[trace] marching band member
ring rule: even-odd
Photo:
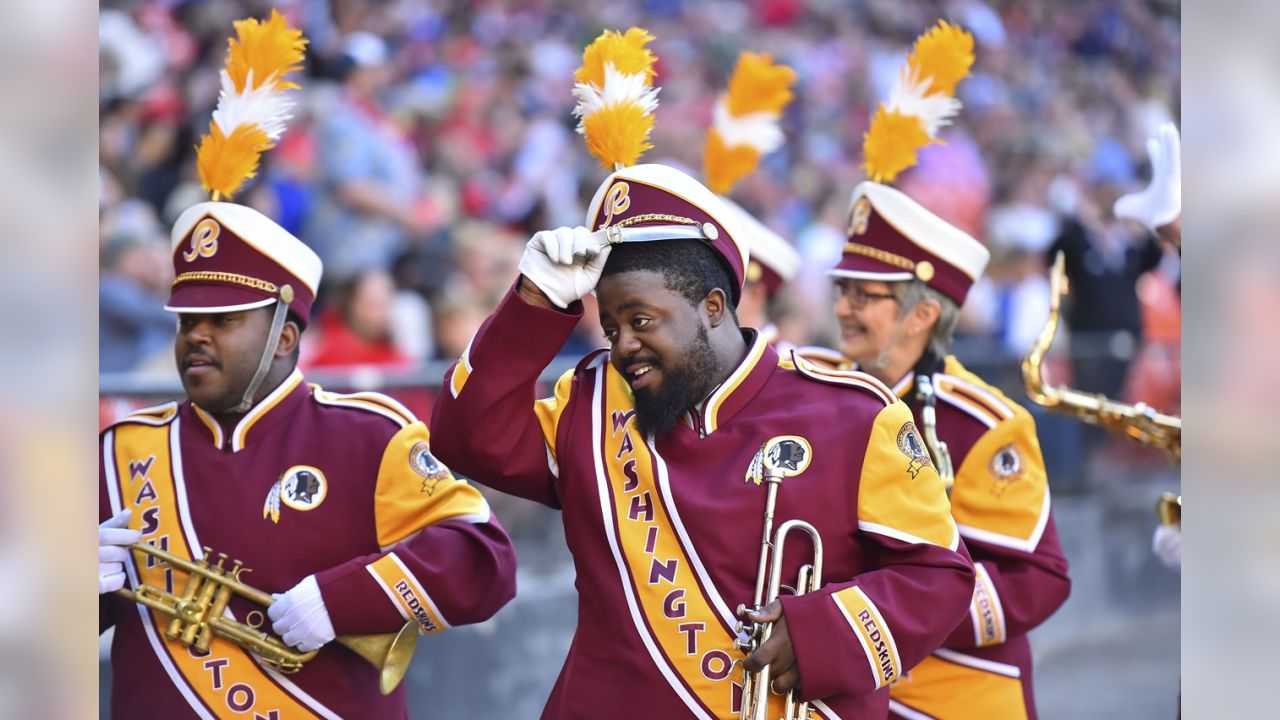
[[[716,195],[684,173],[662,165],[633,165],[644,148],[654,91],[648,33],[634,28],[623,34],[608,32],[587,49],[578,85],[587,144],[606,167],[620,166],[598,187],[583,227],[539,232],[528,243],[515,284],[448,374],[433,413],[436,451],[445,462],[497,489],[559,509],[578,578],[578,626],[564,667],[542,716],[549,718],[737,717],[744,674],[770,664],[780,694],[796,688],[821,717],[884,717],[890,684],[938,645],[964,614],[974,579],[937,474],[905,407],[883,384],[861,373],[838,373],[779,357],[757,332],[740,328],[735,313],[749,261],[741,227]],[[776,521],[802,517],[820,529],[825,547],[825,585],[811,594],[783,597],[747,618],[774,624],[772,636],[749,657],[735,648],[735,605],[752,599],[766,490],[759,482],[762,463],[789,468],[777,498]],[[536,400],[535,383],[582,315],[581,297],[595,291],[609,348],[592,353],[559,379],[550,398]],[[784,576],[794,578],[805,553],[795,541],[785,557]],[[770,717],[777,717],[782,697],[774,695]]]
[[[204,202],[185,210],[172,229],[173,285],[166,309],[177,314],[175,357],[187,399],[137,411],[104,430],[100,438],[100,631],[114,626],[112,712],[116,717],[407,717],[404,690],[381,695],[378,671],[354,653],[329,643],[338,635],[392,632],[411,622],[423,635],[487,619],[514,595],[514,556],[510,541],[480,494],[433,457],[428,427],[397,401],[377,393],[336,394],[308,384],[296,367],[302,334],[322,277],[321,260],[303,243],[255,209],[228,202]],[[269,609],[234,596],[227,611],[235,620],[282,637],[284,644],[318,654],[293,675],[280,674],[237,644],[217,636],[203,653],[167,635],[171,616],[112,592],[145,585],[181,596],[187,573],[127,547],[136,542],[151,544],[184,560],[218,562],[208,547],[244,563],[241,582],[277,594]],[[275,11],[267,22],[238,21],[220,103],[252,102],[290,85],[281,78],[300,65],[304,40]],[[238,105],[218,114],[197,158],[206,188],[227,197],[243,183],[246,164],[283,130],[283,125],[224,127],[229,118],[262,120],[268,114]],[[287,58],[280,68],[262,67],[263,58]]]
[[[949,351],[958,311],[990,257],[986,247],[894,188],[873,180],[858,184],[852,195],[847,241],[840,261],[830,272],[839,290],[834,309],[841,328],[840,350],[857,368],[881,380],[910,405],[945,481],[950,481],[951,512],[974,562],[976,577],[968,613],[937,650],[908,672],[891,688],[891,715],[912,720],[977,716],[1006,719],[1035,717],[1031,651],[1026,634],[1052,615],[1069,596],[1070,582],[1051,512],[1049,486],[1032,416],[1022,407],[964,367]],[[896,93],[912,94],[911,83],[900,82],[887,107],[882,106],[866,137],[867,167],[872,178],[887,181],[914,163],[915,148],[910,137],[911,109],[929,108],[930,102],[908,102]],[[943,22],[919,39],[902,77],[916,80],[915,88],[953,86],[968,71],[926,66],[926,57],[972,55],[972,37]],[[941,116],[920,116],[919,146],[960,106],[957,101]],[[884,121],[888,114],[898,114],[899,125]],[[960,51],[937,52],[943,42]]]
[[[834,351],[819,347],[799,347],[781,338],[781,331],[775,323],[781,294],[786,284],[792,281],[800,270],[801,256],[790,243],[728,197],[737,181],[755,171],[761,158],[781,147],[785,139],[780,123],[782,113],[793,97],[790,87],[795,81],[795,72],[787,66],[773,63],[771,55],[742,52],[726,89],[715,105],[713,126],[709,129],[704,151],[704,176],[708,187],[720,197],[742,227],[750,257],[741,299],[736,309],[740,325],[747,328],[758,328],[761,336],[785,358],[794,350],[802,352],[808,360],[831,369],[844,359]]]

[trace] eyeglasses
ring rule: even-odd
[[[876,293],[866,291],[859,282],[847,279],[840,279],[835,282],[836,288],[853,307],[860,309],[867,306],[873,300],[898,300],[897,296],[892,293]]]

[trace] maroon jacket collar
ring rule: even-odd
[[[740,412],[763,387],[777,366],[778,356],[776,351],[762,334],[754,330],[746,329],[743,334],[748,343],[748,350],[743,360],[732,373],[713,390],[707,398],[690,411],[690,419],[695,430],[703,437],[714,432]]]
[[[189,415],[200,432],[217,448],[238,452],[246,447],[250,436],[257,438],[262,437],[267,429],[285,423],[310,393],[310,387],[304,382],[301,372],[296,369],[281,384],[258,403],[229,431],[209,413],[190,402],[186,403]]]

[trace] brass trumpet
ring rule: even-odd
[[[767,490],[761,550],[752,608],[739,604],[736,610],[738,617],[744,618],[748,610],[759,611],[779,597],[785,541],[788,534],[796,529],[809,535],[813,546],[813,562],[800,567],[793,594],[800,595],[817,590],[822,582],[822,566],[823,554],[821,537],[814,525],[796,518],[785,522],[773,533],[773,525],[777,493],[783,478],[798,475],[808,467],[809,449],[790,439],[782,439],[762,447],[763,480],[767,485]],[[770,690],[771,666],[766,666],[757,673],[744,671],[740,720],[767,720],[768,700]],[[774,623],[759,623],[743,619],[737,625],[738,638],[734,646],[749,655],[770,638]],[[809,716],[809,703],[797,701],[794,689],[786,694],[783,720],[806,720]],[[802,459],[788,463],[780,463],[771,460],[780,446],[784,458],[799,451]],[[767,571],[768,597],[764,595]],[[786,448],[785,443],[792,443],[793,447]]]
[[[238,577],[245,570],[238,559],[231,568],[225,568],[226,554],[218,554],[216,564],[209,564],[210,548],[204,547],[204,559],[192,562],[147,543],[134,543],[129,548],[152,556],[189,574],[180,596],[143,584],[135,589],[121,588],[115,592],[120,595],[171,617],[165,636],[201,652],[207,652],[214,636],[226,639],[258,657],[265,665],[285,674],[296,672],[319,651],[299,652],[255,626],[233,620],[223,614],[233,593],[266,607],[274,603],[271,595],[243,583]],[[396,633],[338,636],[336,641],[362,657],[380,670],[380,691],[385,695],[390,694],[400,683],[412,658],[417,639],[417,630],[413,622],[408,622]]]
[[[1181,448],[1181,418],[1160,413],[1143,403],[1131,405],[1113,400],[1103,395],[1083,392],[1063,386],[1051,386],[1046,383],[1043,376],[1043,361],[1054,339],[1060,319],[1060,301],[1068,291],[1062,252],[1056,257],[1051,276],[1051,308],[1046,324],[1035,344],[1030,348],[1021,365],[1026,392],[1033,401],[1051,410],[1076,416],[1082,420],[1162,450],[1175,462],[1180,462]]]

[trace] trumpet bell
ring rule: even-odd
[[[380,671],[379,690],[384,695],[390,695],[401,682],[413,657],[418,637],[418,630],[414,623],[408,622],[396,633],[343,636],[337,638],[338,642],[364,659]]]

